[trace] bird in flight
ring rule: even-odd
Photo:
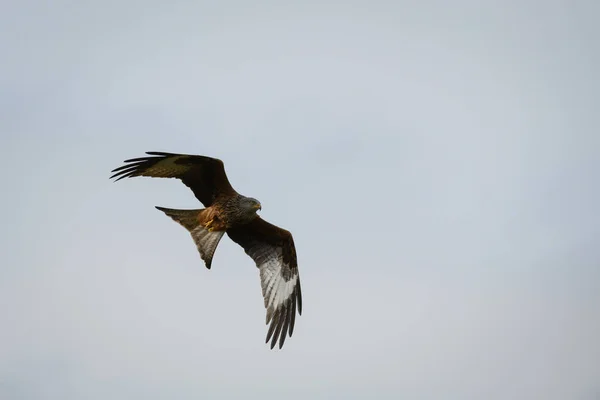
[[[294,329],[296,310],[301,314],[302,304],[301,288],[294,243],[291,233],[264,220],[256,212],[261,209],[261,203],[256,199],[244,196],[235,191],[226,175],[223,162],[219,159],[198,155],[177,154],[161,152],[145,152],[148,156],[124,161],[125,165],[113,170],[115,181],[138,176],[179,179],[191,189],[197,199],[204,205],[203,209],[184,210],[156,207],[189,231],[207,268],[211,268],[213,256],[218,244],[225,233],[251,257],[259,270],[266,315],[266,324],[270,323],[265,343],[271,342],[271,349],[279,342],[279,349],[283,346],[287,333],[291,337]]]

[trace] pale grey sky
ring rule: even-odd
[[[57,2],[4,2],[0,7],[0,138],[4,220],[0,232],[0,399],[194,399],[203,398],[368,399],[598,399],[600,395],[600,212],[600,115],[599,5],[592,1],[521,1],[273,2],[129,1]],[[222,158],[235,189],[263,202],[262,217],[294,233],[303,285],[304,311],[282,351],[270,351],[264,341],[266,330],[258,271],[241,249],[227,238],[218,247],[211,272],[204,268],[189,234],[153,207],[198,208],[190,190],[175,180],[133,179],[112,183],[107,177],[122,161],[152,150],[201,154]]]

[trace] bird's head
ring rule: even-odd
[[[247,197],[245,197],[242,201],[241,205],[244,211],[250,215],[254,215],[257,211],[262,209],[261,203],[257,200],[253,198]]]

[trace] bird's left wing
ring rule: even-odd
[[[297,265],[296,251],[291,233],[267,222],[259,217],[250,223],[242,226],[228,229],[227,233],[234,242],[238,243],[255,262],[259,269],[265,308],[267,309],[266,324],[270,324],[266,338],[266,342],[271,341],[271,350],[279,338],[279,348],[283,347],[287,334],[292,337],[295,321],[296,309],[300,315],[302,311],[302,301],[300,281]]]
[[[179,179],[192,190],[197,199],[201,201],[208,208],[218,196],[232,196],[236,194],[226,175],[223,162],[219,159],[198,155],[179,154],[160,152],[145,152],[150,156],[125,160],[126,164],[113,170],[113,174],[110,178],[116,178],[117,181],[124,178],[142,176],[160,178],[175,178]]]

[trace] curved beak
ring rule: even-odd
[[[255,209],[260,210],[262,210],[262,206],[263,205],[259,204],[255,206]]]

